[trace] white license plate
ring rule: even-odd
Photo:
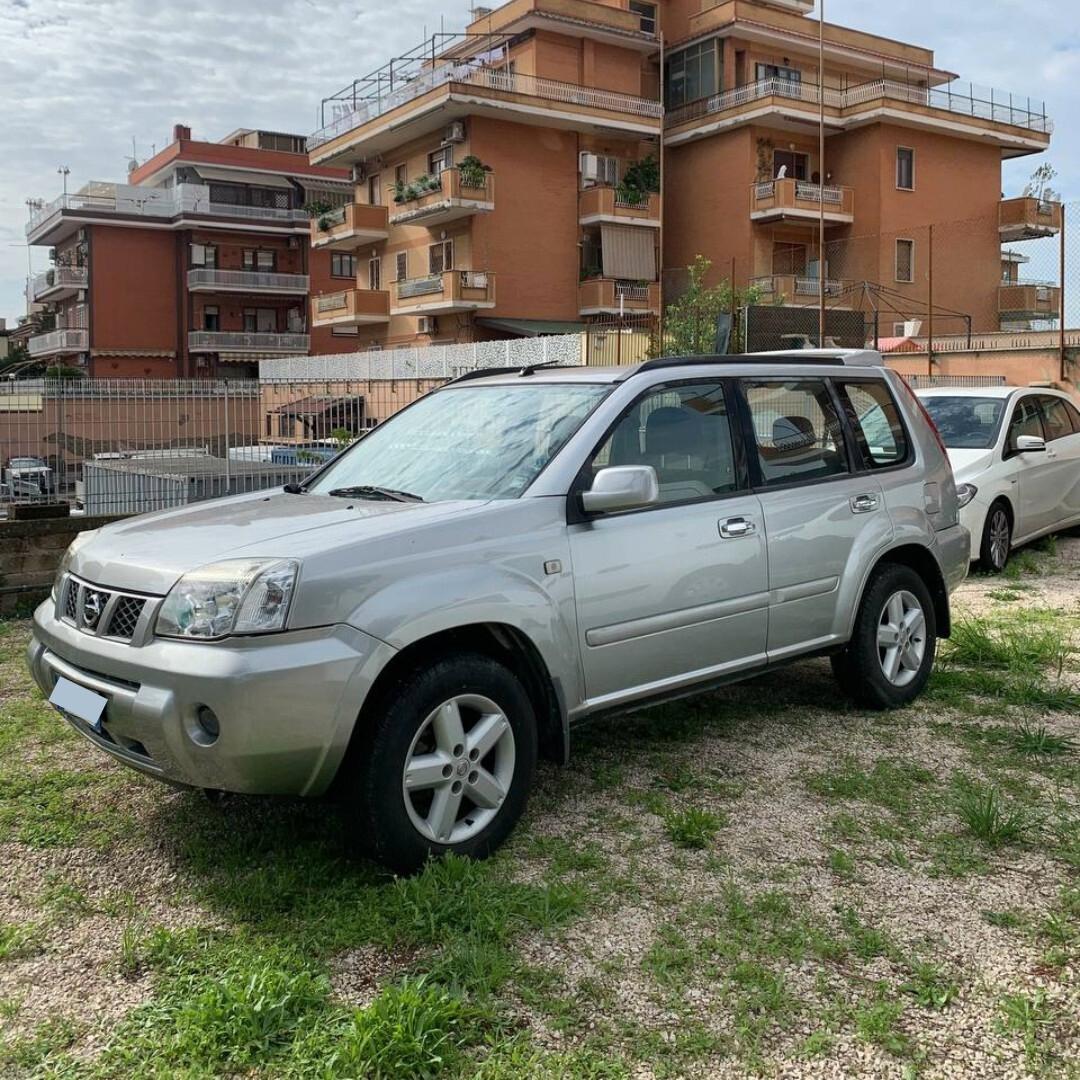
[[[72,715],[99,729],[102,714],[109,701],[106,697],[76,684],[63,677],[59,677],[49,699],[50,703],[63,713]]]

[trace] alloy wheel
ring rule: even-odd
[[[1002,508],[998,507],[992,513],[989,526],[989,545],[991,560],[995,568],[999,570],[1005,567],[1008,556],[1010,544],[1010,526],[1008,516]]]
[[[919,601],[914,594],[905,589],[894,593],[887,601],[878,620],[877,645],[880,665],[887,681],[897,687],[906,686],[916,678],[925,657],[927,644],[925,615]]]
[[[402,791],[410,820],[419,833],[436,843],[450,845],[467,841],[485,828],[497,814],[509,792],[514,774],[516,751],[513,730],[503,710],[493,700],[478,694],[459,694],[442,703],[427,716],[413,740],[406,758],[402,779]]]

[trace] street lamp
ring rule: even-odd
[[[70,169],[67,165],[62,165],[56,169],[59,176],[61,174],[63,181],[63,194],[67,196],[67,178],[70,173]]]

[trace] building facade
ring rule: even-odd
[[[476,19],[463,35],[439,35],[323,102],[324,127],[308,140],[312,163],[350,167],[356,182],[352,205],[312,227],[312,243],[354,255],[357,286],[312,296],[312,324],[348,326],[363,348],[431,340],[459,341],[541,325],[656,311],[679,290],[680,272],[700,254],[711,260],[713,280],[733,275],[767,303],[815,306],[824,288],[828,307],[885,311],[885,336],[930,316],[930,226],[944,227],[934,254],[933,311],[982,332],[1054,320],[1061,300],[1057,286],[1025,284],[1001,246],[1059,232],[1061,208],[1036,198],[1003,199],[1001,160],[1046,150],[1053,128],[1041,103],[958,84],[957,76],[937,66],[933,50],[830,24],[824,26],[824,79],[819,70],[818,26],[810,0],[731,0],[702,6],[697,0],[514,0]],[[641,192],[640,165],[662,157],[663,193]],[[823,103],[826,151],[820,161],[818,120]],[[825,251],[820,251],[819,228],[824,207]]]
[[[40,332],[28,341],[31,356],[54,365],[79,367],[95,377],[210,377],[254,374],[258,360],[271,356],[333,350],[330,331],[309,329],[307,316],[310,287],[327,288],[332,271],[329,253],[310,251],[307,205],[341,203],[349,196],[345,172],[309,164],[302,137],[243,129],[216,143],[192,140],[190,129],[178,124],[171,143],[149,160],[132,168],[126,184],[93,182],[36,210],[27,227],[28,243],[50,247],[50,268],[28,283],[28,301],[49,305]]]

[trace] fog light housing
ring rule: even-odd
[[[202,746],[210,746],[216,742],[220,734],[220,722],[215,712],[206,705],[198,705],[195,710],[193,721],[188,728],[188,732],[193,741]]]

